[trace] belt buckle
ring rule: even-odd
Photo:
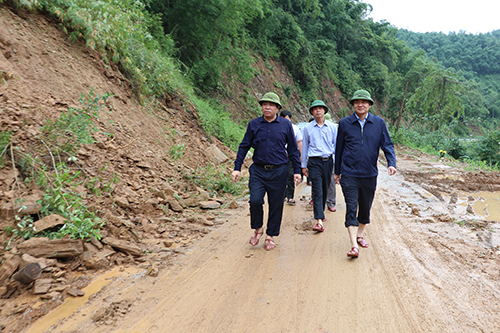
[[[269,170],[273,169],[273,166],[271,165],[264,165],[264,169]]]
[[[330,157],[322,157],[322,161],[328,161]]]

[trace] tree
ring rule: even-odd
[[[464,112],[464,106],[460,97],[463,92],[463,90],[455,75],[448,71],[436,72],[427,76],[423,81],[421,86],[417,88],[415,92],[408,102],[408,107],[411,111],[413,116],[413,122],[418,121],[427,123],[432,130],[437,130],[444,124],[449,124],[455,120],[463,116]]]

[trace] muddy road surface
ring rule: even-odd
[[[360,249],[360,258],[350,260],[346,255],[350,248],[344,221],[345,207],[341,191],[337,185],[337,213],[326,212],[325,233],[312,232],[312,209],[308,204],[311,189],[303,182],[296,191],[297,205],[285,207],[282,231],[274,251],[265,251],[262,237],[260,244],[253,248],[247,243],[251,235],[247,204],[242,200],[240,209],[234,210],[226,223],[195,244],[171,266],[161,272],[157,278],[148,276],[139,268],[117,270],[105,273],[88,287],[86,300],[69,300],[33,325],[27,332],[363,332],[500,332],[499,248],[500,242],[498,223],[487,220],[469,211],[480,194],[449,190],[441,193],[440,198],[426,189],[424,177],[416,183],[408,182],[411,158],[399,155],[400,171],[395,177],[387,177],[387,169],[381,164],[376,197],[372,210],[372,224],[367,227],[365,239],[370,243],[369,249]],[[454,174],[457,170],[436,162],[427,164],[427,175]]]

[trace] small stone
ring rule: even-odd
[[[74,288],[71,288],[67,290],[68,295],[75,297],[81,297],[85,295],[86,294],[82,291],[78,289]]]
[[[166,240],[164,241],[163,242],[164,246],[168,248],[169,248],[175,243],[171,240]]]
[[[216,209],[220,208],[221,204],[219,202],[215,201],[201,201],[200,203],[199,201],[199,206],[203,209]]]

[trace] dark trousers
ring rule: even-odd
[[[312,195],[313,203],[314,219],[324,219],[325,215],[324,213],[328,190],[331,181],[333,169],[333,159],[331,158],[325,161],[320,158],[308,158],[307,166],[309,173],[309,179],[312,184]]]
[[[345,227],[354,226],[359,226],[359,224],[370,224],[370,212],[374,197],[377,183],[377,177],[363,178],[353,177],[349,177],[342,175],[340,181],[346,205]]]
[[[284,164],[279,168],[268,170],[254,164],[249,167],[250,176],[249,180],[250,200],[250,216],[252,229],[257,229],[263,227],[263,218],[264,214],[263,210],[264,198],[267,192],[269,210],[266,234],[270,236],[278,236],[280,232],[285,194],[285,190],[288,171],[286,164]]]
[[[293,199],[294,197],[295,184],[294,179],[294,170],[293,165],[290,159],[289,159],[287,164],[288,172],[286,187],[285,197],[289,199]]]

